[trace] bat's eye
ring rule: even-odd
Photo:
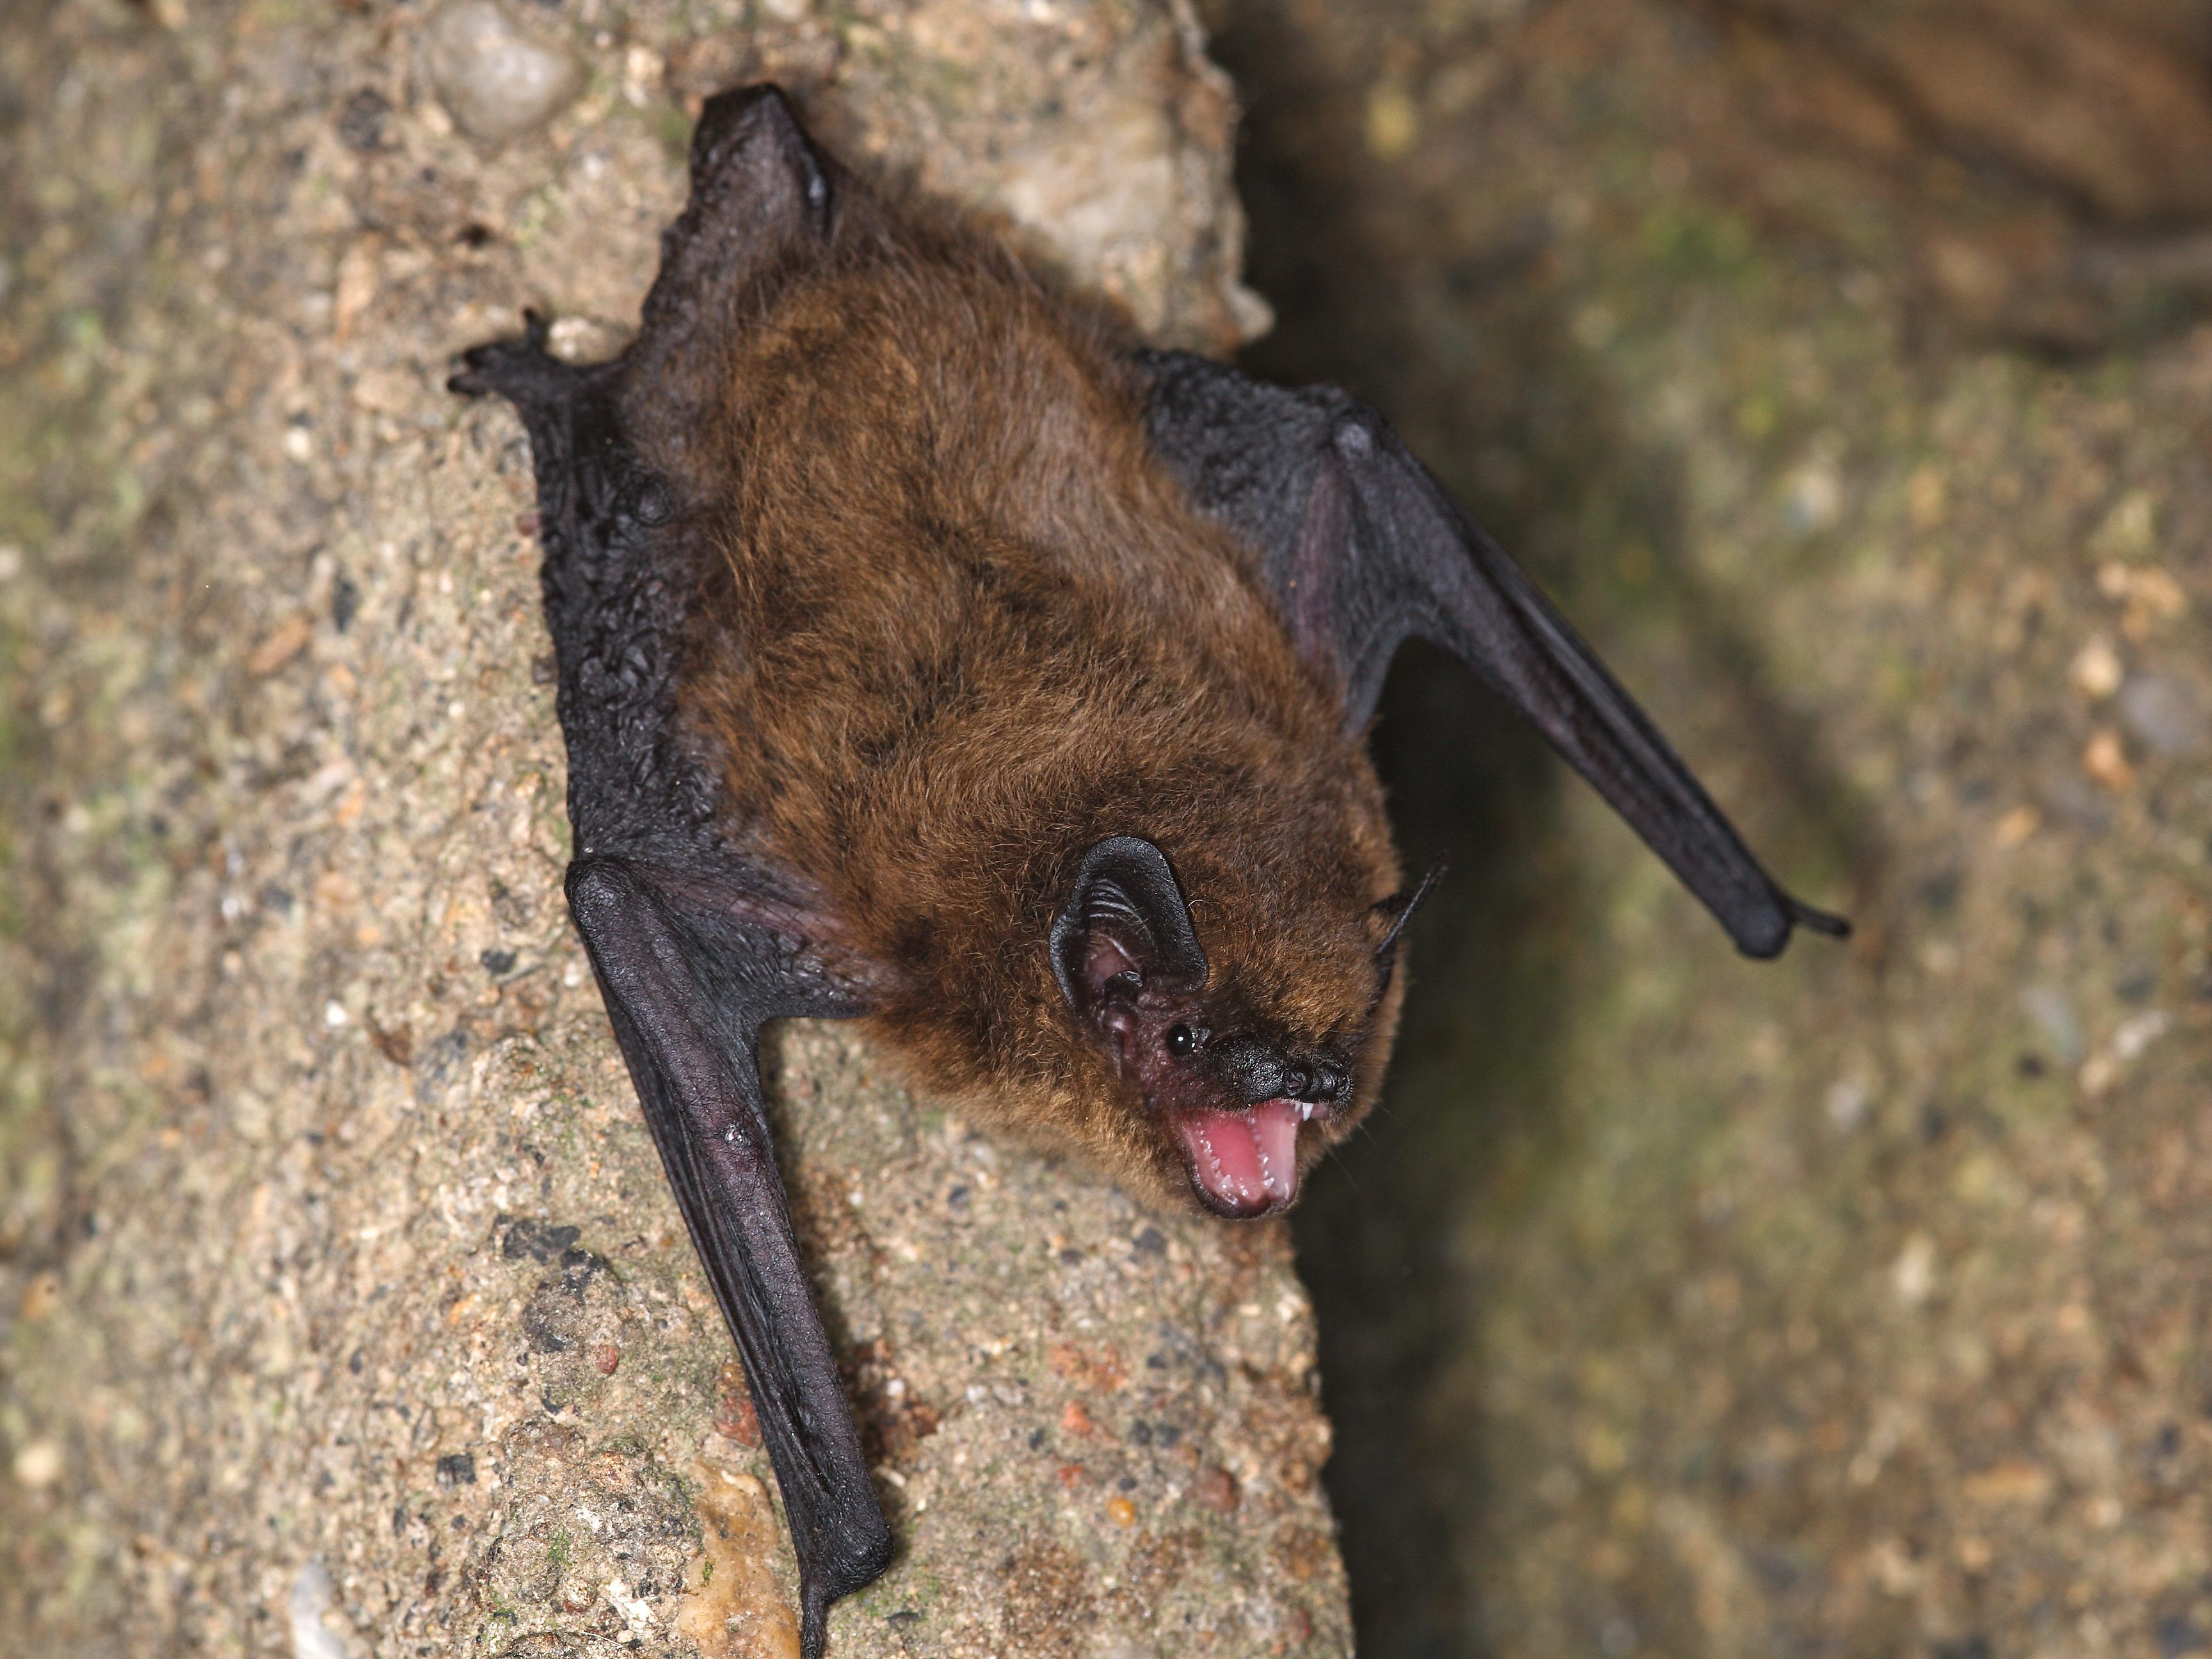
[[[1177,1024],[1166,1033],[1166,1045],[1170,1054],[1179,1058],[1187,1058],[1204,1044],[1206,1034],[1187,1024]]]

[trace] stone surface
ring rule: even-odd
[[[1823,244],[1831,258],[1879,264],[1883,283],[1910,296],[1917,326],[2073,354],[2137,343],[2165,332],[2212,300],[2212,173],[2196,161],[2212,140],[2212,6],[2204,0],[1881,0],[1845,7],[1815,0],[1668,0],[1661,15],[1707,57],[1702,87],[1677,83],[1662,150],[1697,161],[1747,223]],[[1464,76],[1444,91],[1461,98]]]
[[[491,145],[502,144],[540,127],[576,95],[583,79],[576,58],[562,47],[535,38],[494,0],[448,0],[428,21],[424,41],[426,70],[441,104],[465,134]]]
[[[507,411],[444,392],[449,355],[547,307],[562,350],[602,354],[633,324],[662,224],[680,204],[690,107],[720,82],[774,75],[868,165],[956,192],[1038,240],[1165,339],[1219,348],[1249,325],[1226,149],[1233,111],[1185,15],[1155,0],[765,8],[576,3],[532,22],[585,66],[584,90],[537,133],[489,152],[459,130],[423,77],[419,7],[128,6],[71,0],[0,27],[0,1626],[12,1651],[83,1654],[787,1654],[793,1574],[749,1403],[645,1134],[559,895],[568,842],[523,435]],[[846,1031],[802,1026],[774,1046],[788,1180],[904,1552],[891,1575],[833,1617],[837,1655],[1343,1654],[1349,1647],[1341,1574],[1316,1473],[1328,1443],[1313,1393],[1313,1328],[1279,1230],[1150,1216],[1088,1176],[977,1137],[950,1102],[918,1106]]]

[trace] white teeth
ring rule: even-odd
[[[1199,1139],[1218,1182],[1224,1186],[1229,1184],[1211,1137],[1201,1124],[1197,1130]]]
[[[1310,1121],[1316,1108],[1313,1103],[1299,1103],[1299,1116],[1302,1122]]]

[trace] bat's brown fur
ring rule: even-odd
[[[682,446],[693,489],[716,501],[714,548],[683,693],[687,718],[718,747],[734,834],[752,854],[810,878],[855,957],[892,965],[872,1022],[930,1091],[993,1103],[1006,1127],[1077,1148],[1156,1198],[1188,1193],[1171,1139],[1076,1021],[1050,968],[1045,935],[1082,850],[1110,835],[1143,836],[1162,848],[1181,879],[1211,971],[1206,993],[1290,1039],[1356,1057],[1353,1109],[1301,1132],[1307,1164],[1371,1103],[1395,1023],[1396,986],[1376,1004],[1376,903],[1400,887],[1379,786],[1360,744],[1341,729],[1340,694],[1304,665],[1242,548],[1194,512],[1150,453],[1137,389],[1106,324],[1051,295],[984,234],[943,220],[896,213],[845,180],[829,248],[753,282],[704,428]]]
[[[1002,1124],[1090,1155],[1140,1191],[1245,1217],[1290,1203],[1296,1174],[1372,1103],[1398,1012],[1391,951],[1404,909],[1377,782],[1356,739],[1395,643],[1417,626],[1494,680],[1673,865],[1748,953],[1771,957],[1797,925],[1844,931],[1774,884],[1646,720],[1502,552],[1468,524],[1376,416],[1332,388],[1275,389],[1180,354],[1124,355],[1109,323],[1048,291],[985,234],[924,210],[888,208],[813,147],[775,88],[709,100],[693,141],[691,202],[668,233],[638,339],[613,362],[572,367],[549,355],[545,322],[466,353],[454,389],[507,397],[531,431],[577,847],[567,893],[672,1186],[744,1358],[801,1566],[803,1651],[820,1659],[829,1605],[883,1572],[894,1549],[778,1185],[751,1051],[759,1020],[783,1012],[866,1018],[929,1091],[993,1105]]]

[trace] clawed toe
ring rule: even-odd
[[[447,389],[456,393],[473,396],[490,394],[514,396],[516,392],[566,374],[571,371],[546,350],[550,326],[544,315],[532,308],[524,312],[525,331],[521,337],[489,342],[465,350],[460,356],[461,371],[449,377]]]

